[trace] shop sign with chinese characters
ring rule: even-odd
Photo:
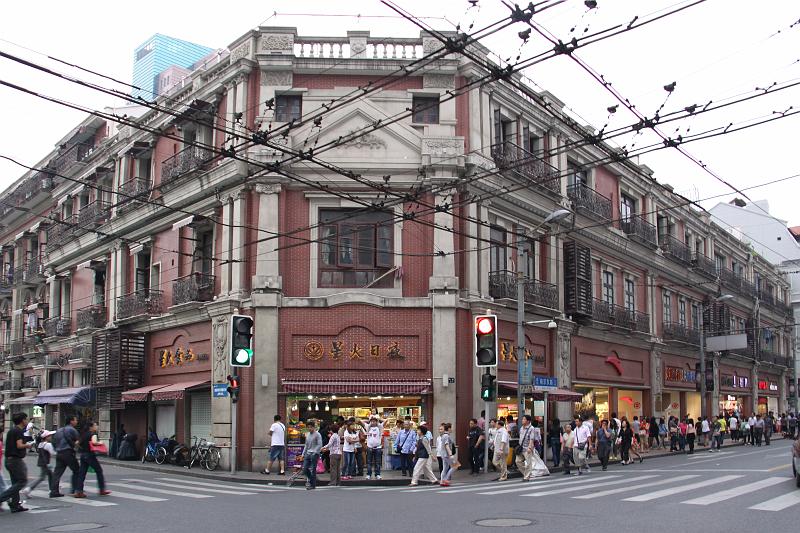
[[[766,391],[766,390],[773,391],[773,392],[778,391],[777,383],[770,381],[762,380],[758,380],[758,389]]]
[[[158,363],[160,368],[177,367],[194,363],[208,361],[209,355],[205,353],[196,354],[191,347],[185,349],[181,345],[173,350],[168,348],[159,350],[158,355]]]
[[[723,374],[720,377],[720,383],[722,387],[747,389],[750,385],[750,381],[748,377],[744,376]]]
[[[507,341],[501,341],[499,344],[499,361],[503,362],[518,363],[517,353],[518,349],[515,342]],[[546,358],[544,352],[544,348],[536,345],[532,351],[526,343],[525,352],[525,360],[533,360],[535,366],[546,366]]]
[[[664,380],[668,382],[673,382],[691,384],[695,384],[697,377],[697,373],[692,370],[686,370],[678,367],[666,366],[664,374]]]
[[[304,357],[311,361],[318,361],[326,357],[334,361],[343,359],[358,360],[367,358],[376,359],[404,360],[405,356],[400,341],[390,341],[385,344],[362,344],[358,342],[347,343],[341,340],[333,340],[326,345],[316,340],[306,342],[303,352]]]

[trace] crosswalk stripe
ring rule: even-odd
[[[793,489],[793,491],[778,497],[774,498],[753,506],[749,507],[749,509],[766,511],[780,511],[782,510],[800,503],[800,491]]]
[[[118,504],[112,502],[106,501],[102,501],[90,499],[64,498],[68,503],[94,507],[101,507],[114,506]],[[34,490],[31,494],[38,497],[47,498],[49,497],[49,493],[45,491],[39,490]]]
[[[579,496],[573,496],[572,499],[592,499],[611,495],[615,494],[663,484],[668,483],[672,483],[682,481],[699,477],[699,475],[684,475],[662,480],[653,481],[648,483],[638,484],[634,486],[628,486],[604,491],[594,492],[593,493]]]
[[[538,497],[569,492],[573,492],[592,488],[623,484],[658,477],[655,475],[646,475],[614,481],[597,480],[597,482],[563,488],[559,488],[526,494],[522,494],[521,496],[530,497]]]
[[[124,479],[123,481],[134,483],[141,483],[172,488],[188,489],[219,494],[238,495],[253,495],[257,494],[256,492],[238,491],[213,488],[196,486],[186,487],[185,485],[174,483],[145,480],[139,479]]]
[[[537,482],[536,481],[527,483],[520,487],[494,491],[480,492],[477,494],[484,495],[492,495],[505,494],[517,492],[530,492],[550,487],[555,488],[564,485],[582,484],[593,481],[586,477],[587,478],[580,477],[582,478],[570,478],[564,481],[549,481],[545,482],[541,481]],[[621,477],[616,475],[609,476],[601,476],[604,481]]]
[[[274,492],[280,490],[295,490],[294,488],[275,485],[264,485],[245,483],[233,485],[229,484],[204,482],[168,477],[159,477],[158,480],[166,481],[174,483],[179,483],[185,485],[190,485],[203,486],[220,489],[240,490],[245,486],[247,491],[265,492]]]
[[[722,483],[743,477],[743,475],[729,475],[679,486],[648,493],[627,498],[621,501],[641,502],[649,501],[683,492],[716,484]]]
[[[118,498],[134,500],[152,503],[157,502],[167,501],[167,498],[161,498],[149,496],[130,493],[114,490],[111,495],[103,498]]]
[[[116,482],[111,482],[107,485],[122,487],[123,488],[132,489],[170,495],[198,499],[213,498],[213,495],[185,493],[172,490],[161,489],[152,487],[131,484]]]
[[[735,487],[730,489],[687,500],[680,503],[695,505],[707,505],[724,501],[741,495],[746,494],[781,483],[787,482],[787,477],[771,477]]]

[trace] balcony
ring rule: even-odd
[[[771,350],[767,349],[761,349],[759,352],[759,359],[761,362],[773,364],[786,367],[791,367],[791,359]]]
[[[41,384],[40,375],[31,375],[29,376],[24,376],[21,381],[20,385],[22,390],[39,390]]]
[[[71,333],[71,319],[68,317],[54,317],[44,321],[45,337],[68,337]]]
[[[22,388],[22,380],[18,379],[8,379],[0,383],[0,390],[7,392],[18,391]]]
[[[55,164],[55,171],[59,174],[66,174],[75,169],[81,168],[85,165],[81,164],[89,158],[94,151],[95,146],[87,144],[79,143],[71,146],[56,157]]]
[[[147,316],[160,315],[162,311],[163,292],[158,290],[141,290],[117,298],[116,309],[117,307],[116,318],[120,320],[138,316]]]
[[[732,270],[723,267],[718,269],[718,275],[721,282],[727,287],[737,293],[741,293],[742,281],[742,276]]]
[[[692,256],[692,265],[695,271],[700,273],[711,279],[717,280],[718,273],[715,262],[707,257],[703,254],[695,251]]]
[[[594,217],[602,221],[610,221],[612,218],[612,204],[611,200],[601,194],[586,186],[581,184],[573,184],[568,187],[567,194],[574,204],[577,210],[581,210]]]
[[[118,203],[120,209],[126,209],[136,204],[136,200],[142,199],[146,199],[151,189],[151,182],[149,178],[140,178],[130,178],[118,187]]]
[[[525,150],[514,143],[508,141],[500,145],[494,146],[491,151],[491,156],[499,170],[515,179],[540,185],[553,192],[560,193],[560,178],[557,170],[537,156]]]
[[[68,359],[71,364],[77,364],[87,366],[91,365],[92,359],[92,343],[85,343],[74,347]]]
[[[537,305],[553,309],[558,309],[559,304],[558,289],[555,285],[540,281],[526,278],[524,281],[524,299],[526,304],[533,305]],[[508,299],[517,300],[517,276],[515,272],[507,271],[495,271],[489,273],[489,288],[490,296],[497,299]]]
[[[686,244],[675,237],[671,235],[665,235],[660,238],[660,246],[665,256],[666,256],[680,263],[687,264],[691,264],[691,250]]]
[[[61,246],[73,238],[73,231],[77,223],[77,217],[71,216],[60,220],[54,221],[47,231],[47,240],[46,249],[49,252]]]
[[[91,305],[77,310],[76,319],[76,324],[77,330],[94,329],[104,328],[108,320],[107,315],[107,308],[103,305]]]
[[[621,221],[621,228],[628,236],[646,246],[658,247],[657,232],[657,227],[647,222],[641,215],[631,215]]]
[[[742,348],[731,350],[727,353],[754,360],[756,359],[755,352],[755,348],[749,344],[746,348]]]
[[[201,168],[210,161],[214,157],[211,151],[207,149],[195,146],[190,146],[163,161],[162,166],[161,185],[166,185],[184,175]]]
[[[45,281],[44,269],[41,260],[38,258],[31,258],[22,265],[21,268],[14,273],[14,281],[16,285],[35,285]]]
[[[14,206],[22,206],[29,200],[41,193],[50,191],[53,187],[53,174],[51,169],[44,169],[33,174],[26,179],[7,197],[5,202],[0,207],[0,215],[4,216],[14,211]]]
[[[600,299],[592,298],[592,321],[614,325],[614,326],[638,332],[649,333],[650,328],[649,323],[649,315],[627,309],[621,306],[615,305]]]
[[[5,296],[10,295],[13,290],[13,273],[10,277],[7,272],[0,276],[0,295]]]
[[[745,278],[741,278],[740,283],[740,294],[749,297],[754,298],[757,293],[755,285],[751,282]]]
[[[191,302],[204,302],[211,301],[214,295],[215,276],[196,272],[195,273],[185,276],[174,281],[173,285],[172,306],[179,305]]]
[[[700,338],[700,334],[699,330],[693,328],[686,324],[683,324],[671,322],[662,322],[662,338],[665,340],[677,341],[685,343],[699,346]]]
[[[89,230],[97,227],[108,219],[109,209],[109,203],[98,200],[83,207],[78,214],[74,231],[75,235],[83,234]]]
[[[759,291],[759,294],[758,294],[761,305],[766,306],[770,308],[776,308],[776,300],[773,294],[769,292],[763,291]]]

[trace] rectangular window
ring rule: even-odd
[[[679,324],[686,327],[687,321],[687,314],[686,301],[683,299],[679,299]]]
[[[603,271],[603,300],[607,303],[612,305],[615,303],[614,294],[614,276],[613,272],[609,271]]]
[[[439,96],[412,96],[412,102],[413,117],[412,119],[413,123],[420,124],[439,124]]]
[[[193,256],[193,263],[192,268],[193,272],[198,272],[209,276],[212,272],[213,240],[213,230],[209,227],[195,229],[195,246]]]
[[[366,287],[391,288],[394,284],[394,278],[387,273],[394,265],[394,222],[392,213],[383,211],[364,213],[356,211],[330,209],[320,211],[320,236],[318,265],[319,269],[318,280],[319,287],[337,287],[360,288]]]
[[[276,122],[289,122],[300,119],[302,115],[302,95],[285,94],[283,95],[276,95],[275,100],[275,116],[274,118]]]
[[[568,177],[569,181],[568,185],[572,187],[582,186],[584,187],[588,186],[587,172],[583,170],[576,164],[569,162],[568,165]]]
[[[692,303],[691,308],[692,318],[691,316],[692,322],[692,328],[696,330],[700,330],[700,314],[699,305],[695,303]]]
[[[508,269],[507,260],[507,236],[506,232],[503,228],[495,227],[490,228],[490,272],[504,271]]]
[[[136,254],[135,259],[136,257],[134,288],[135,292],[142,292],[147,293],[150,288],[150,250],[145,250]]]
[[[625,306],[627,310],[631,311],[635,311],[635,283],[633,279],[625,279]]]
[[[725,257],[721,255],[717,254],[716,253],[714,257],[715,261],[715,264],[717,272],[718,272],[722,271],[725,267],[726,262],[725,261]]]
[[[523,252],[523,272],[526,278],[530,280],[536,279],[535,266],[536,261],[534,241],[530,240],[522,242]]]
[[[632,216],[636,214],[636,201],[631,197],[622,193],[621,198],[621,207],[620,218],[624,221],[629,221]]]
[[[670,292],[664,291],[662,295],[663,313],[663,322],[672,322],[672,317],[671,296]]]

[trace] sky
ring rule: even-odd
[[[667,137],[686,136],[718,128],[718,132],[800,109],[800,86],[777,92],[767,89],[773,84],[800,81],[800,23],[800,6],[796,0],[709,0],[690,6],[695,0],[597,0],[597,7],[589,10],[582,0],[569,0],[535,15],[532,21],[559,40],[566,41],[619,25],[627,26],[637,15],[641,21],[685,5],[689,8],[648,25],[579,49],[574,53],[599,74],[646,117],[661,114],[766,91],[764,96],[715,111],[659,126]],[[89,81],[122,90],[129,88],[49,60],[43,53],[127,82],[132,78],[133,50],[156,32],[222,49],[246,32],[260,25],[297,26],[299,35],[344,36],[347,30],[370,30],[373,36],[418,36],[419,28],[376,0],[337,2],[309,0],[254,2],[231,0],[221,3],[140,0],[128,9],[114,9],[114,2],[86,0],[79,3],[47,0],[8,3],[0,20],[0,50]],[[800,185],[797,132],[800,120],[800,114],[682,146],[701,166],[672,148],[641,155],[638,161],[653,169],[656,179],[707,208],[739,196],[730,186],[741,189],[752,200],[768,199],[771,214],[793,225],[800,225],[800,211],[796,207]],[[0,154],[34,166],[84,117],[83,113],[0,86]],[[534,89],[549,91],[567,104],[569,113],[584,123],[606,131],[632,124],[638,120],[620,105],[612,115],[607,109],[619,102],[572,60],[562,55],[524,70]],[[465,0],[404,0],[400,5],[438,30],[477,29],[508,16],[509,10],[500,0],[479,0],[474,8]],[[96,110],[121,103],[104,94],[79,87],[0,57],[0,79]],[[553,47],[535,33],[525,42],[517,35],[528,26],[517,23],[480,40],[502,59],[529,58]],[[608,142],[631,151],[662,140],[652,132],[623,135]],[[24,169],[0,157],[0,190],[23,175]],[[663,87],[674,82],[675,89],[668,93]]]

